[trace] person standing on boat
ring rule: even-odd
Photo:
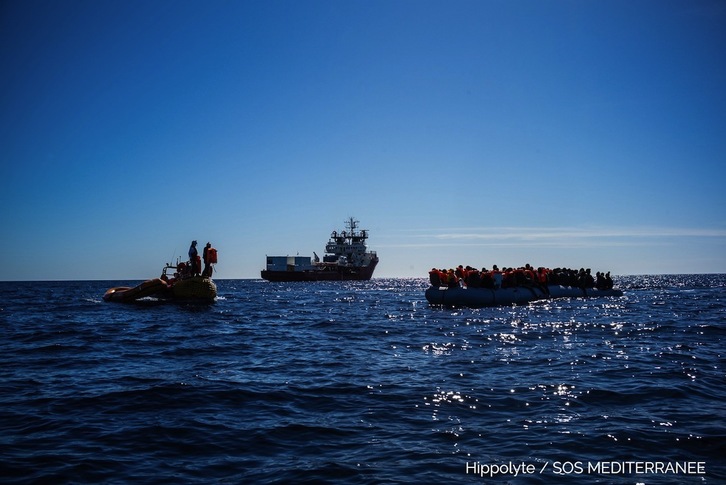
[[[199,269],[198,260],[199,258],[197,248],[196,250],[197,241],[193,239],[188,253],[189,257],[190,267],[190,272],[193,277],[199,274]]]
[[[216,255],[217,251],[212,247],[209,241],[204,248],[203,253],[204,269],[202,273],[203,277],[211,278],[213,271],[212,263],[214,265],[217,261]]]

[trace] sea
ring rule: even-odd
[[[724,484],[726,475],[726,274],[616,277],[624,296],[595,299],[568,298],[516,306],[474,309],[430,306],[425,299],[426,279],[375,279],[364,282],[274,283],[259,280],[218,280],[218,300],[211,304],[175,304],[146,300],[135,304],[107,303],[101,298],[107,288],[140,282],[108,281],[0,282],[0,482],[13,484],[116,483],[334,484],[479,483],[538,484]]]

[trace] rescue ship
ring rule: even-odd
[[[322,263],[314,252],[314,258],[297,256],[266,256],[266,269],[261,271],[261,277],[266,280],[274,282],[311,281],[329,281],[370,280],[379,261],[376,252],[367,250],[366,241],[368,237],[368,230],[358,230],[358,221],[351,217],[346,221],[346,230],[341,232],[333,231],[325,248],[325,252]]]

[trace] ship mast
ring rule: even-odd
[[[356,236],[355,230],[358,226],[359,221],[354,219],[351,215],[346,223],[346,226],[349,227],[350,231],[349,237],[353,237]]]

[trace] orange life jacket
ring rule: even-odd
[[[548,282],[548,278],[546,270],[542,269],[544,270],[539,271],[538,276],[538,277],[540,284],[545,284]]]
[[[210,264],[216,264],[217,262],[217,250],[214,248],[208,248],[207,251],[207,262]]]

